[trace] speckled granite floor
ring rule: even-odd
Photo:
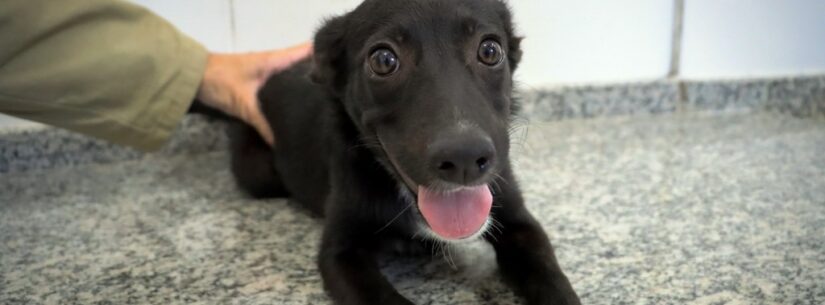
[[[514,148],[515,163],[529,206],[552,236],[561,263],[585,304],[825,304],[825,120],[763,113],[693,114],[678,113],[648,117],[623,117],[532,124]],[[327,304],[314,262],[321,222],[303,213],[297,205],[282,200],[256,201],[245,198],[232,184],[225,153],[165,155],[115,163],[0,174],[0,304]],[[382,265],[401,293],[421,304],[511,304],[516,303],[494,274],[482,273],[475,281],[464,268],[456,272],[440,258],[432,260],[388,258]],[[481,247],[466,251],[464,265],[491,266],[491,257]]]

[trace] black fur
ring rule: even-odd
[[[550,243],[542,228],[525,208],[509,162],[509,127],[515,103],[512,98],[512,73],[521,58],[520,39],[514,35],[510,12],[502,2],[495,0],[367,0],[351,13],[328,20],[316,35],[314,60],[301,62],[289,70],[271,78],[259,94],[263,111],[275,131],[276,149],[270,149],[250,127],[237,123],[232,128],[232,169],[241,187],[258,197],[289,196],[326,219],[318,262],[327,291],[337,304],[412,304],[397,292],[379,271],[374,257],[387,241],[400,239],[416,243],[414,236],[426,225],[416,207],[404,210],[412,203],[406,197],[415,196],[416,186],[441,187],[448,185],[428,158],[434,142],[463,142],[469,137],[485,139],[491,169],[463,183],[469,185],[489,184],[494,190],[493,214],[500,227],[484,236],[494,247],[502,275],[529,304],[579,304],[578,298],[557,263]],[[375,75],[366,61],[376,47],[388,47],[395,51],[400,62],[399,70],[386,78]],[[478,63],[478,44],[485,39],[493,39],[499,42],[507,54],[506,60],[493,67]]]

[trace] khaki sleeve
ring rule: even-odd
[[[26,119],[60,127],[147,151],[157,149],[165,143],[186,112],[196,94],[205,69],[207,53],[204,47],[181,33],[163,19],[143,8],[125,1],[111,0],[58,1],[50,0],[2,0],[0,4],[0,112]]]

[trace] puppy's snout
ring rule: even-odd
[[[491,138],[483,133],[475,131],[468,131],[443,136],[434,141],[430,146],[428,153],[431,169],[442,180],[453,183],[465,185],[470,184],[481,178],[486,173],[492,169],[495,164],[496,152]]]

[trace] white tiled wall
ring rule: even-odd
[[[522,84],[531,87],[557,84],[621,82],[664,78],[669,68],[674,0],[510,0],[520,31],[527,37],[524,43],[525,57],[517,77]],[[681,77],[696,79],[737,77],[759,77],[808,73],[825,73],[825,0],[685,0],[686,4],[681,67]],[[354,8],[361,0],[131,0],[153,10],[214,51],[247,51],[282,47],[309,40],[324,18]],[[0,115],[0,127],[21,123]]]
[[[232,3],[228,0],[136,0],[132,2],[143,5],[169,20],[183,32],[193,37],[202,43],[208,48],[214,51],[228,52],[234,50],[232,27]]]
[[[35,123],[23,120],[18,119],[1,114],[0,115],[0,128],[4,128],[8,127],[19,126],[29,124],[35,124]]]
[[[806,73],[825,73],[825,0],[686,0],[682,63],[682,76],[693,79],[742,77],[759,77],[779,75],[792,75]]]
[[[510,0],[521,33],[526,36],[524,60],[517,77],[522,84],[532,87],[554,84],[605,83],[657,79],[665,77],[668,71],[671,54],[674,0]],[[825,73],[825,0],[686,0],[681,68],[681,77],[694,78],[757,77],[806,73]],[[361,0],[132,0],[156,11],[214,50],[248,51],[282,47],[309,40],[324,18],[354,8]]]
[[[528,36],[525,74],[537,76],[524,78],[529,83],[554,82],[620,81],[628,75],[636,75],[640,78],[656,78],[666,73],[670,50],[669,43],[661,44],[657,42],[669,39],[672,5],[670,1],[651,0],[631,1],[624,0],[608,3],[598,0],[577,1],[518,0],[510,2],[516,12],[521,31]],[[298,2],[269,0],[235,0],[234,5],[236,20],[235,50],[244,51],[281,47],[306,41],[322,23],[324,18],[346,12],[359,4],[362,0],[307,0]],[[585,57],[589,60],[569,60],[569,56]],[[560,47],[571,42],[578,45],[571,48]],[[568,23],[582,23],[580,27],[570,27]],[[613,58],[623,58],[627,61],[616,63]],[[655,57],[659,61],[652,64],[651,57]],[[540,56],[552,51],[553,56]],[[584,68],[575,62],[585,63]],[[550,62],[549,70],[543,67]],[[644,48],[642,54],[636,51]],[[627,66],[635,67],[628,71]]]
[[[670,41],[673,2],[669,0],[514,0],[509,2],[514,9],[519,28],[526,37],[524,61],[518,77],[519,81],[528,86],[562,83],[618,82],[662,78],[667,72],[670,55]],[[146,5],[181,26],[184,32],[205,41],[207,46],[220,50],[248,51],[282,47],[309,40],[324,18],[345,12],[357,6],[360,0],[307,0],[299,1],[265,0],[132,0],[138,3]],[[234,20],[229,17],[234,11]]]
[[[660,79],[668,73],[671,50],[671,38],[673,18],[673,1],[652,0],[513,0],[511,2],[520,31],[526,36],[524,43],[524,60],[517,78],[527,85],[618,82],[632,80]]]
[[[294,1],[272,0],[235,0],[236,28],[236,49],[240,51],[258,50],[281,47],[300,43],[311,40],[316,29],[321,26],[324,18],[344,13],[355,8],[362,1],[358,0],[308,0]]]
[[[231,30],[231,3],[227,0],[140,0],[133,1],[149,8],[170,21],[185,33],[195,38],[211,50],[228,52],[234,50],[233,37]],[[0,114],[0,128],[13,126],[32,125],[37,123],[22,120]]]

